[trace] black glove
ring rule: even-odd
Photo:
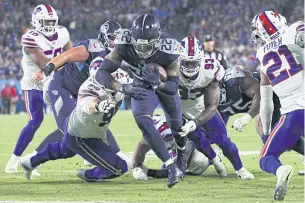
[[[128,95],[133,98],[137,100],[142,100],[146,99],[147,94],[145,89],[142,87],[140,87],[140,84],[134,83],[130,84],[122,84],[120,90],[123,94]]]
[[[45,76],[49,76],[54,70],[55,69],[55,65],[53,63],[49,63],[47,64],[46,64],[43,70],[43,71],[45,75]]]
[[[155,89],[161,84],[160,77],[160,75],[159,70],[157,66],[155,66],[152,68],[150,68],[146,65],[145,64],[142,68],[142,72],[141,72],[143,80],[148,83]]]

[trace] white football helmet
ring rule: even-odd
[[[40,4],[34,10],[32,14],[32,19],[31,23],[37,31],[41,32],[44,35],[48,37],[49,37],[55,34],[57,26],[58,26],[58,16],[54,8],[47,4],[44,5]]]
[[[288,26],[287,23],[286,18],[274,11],[265,11],[260,14],[259,15],[256,21],[255,26],[261,39],[268,43],[268,42],[275,39],[282,35],[286,30]]]
[[[192,36],[189,36],[184,38],[181,42],[181,47],[179,60],[180,62],[180,71],[187,77],[192,77],[196,75],[199,71],[200,67],[202,63],[202,60],[204,56],[204,53],[198,39]]]

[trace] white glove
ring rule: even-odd
[[[197,127],[195,122],[192,120],[188,121],[181,127],[181,132],[179,132],[179,135],[182,137],[186,136],[186,135],[195,130],[196,130]]]
[[[149,180],[147,175],[143,169],[139,167],[135,167],[133,170],[133,177],[137,180],[145,180],[145,181]]]
[[[304,48],[304,31],[301,31],[297,32],[297,34],[295,40],[296,44],[300,46],[302,48]]]
[[[244,116],[235,120],[232,127],[233,128],[238,131],[241,132],[242,132],[243,127],[247,125],[252,119],[252,118],[249,114],[245,114]]]
[[[105,100],[100,102],[96,104],[96,110],[99,112],[105,113],[109,113],[111,109],[113,109],[115,106],[115,101],[111,99],[107,100]]]

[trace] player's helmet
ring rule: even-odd
[[[102,42],[106,49],[110,50],[111,51],[114,47],[114,41],[116,37],[119,33],[121,29],[121,25],[117,22],[113,21],[107,21],[101,25],[99,35],[98,34],[98,39]]]
[[[180,71],[187,77],[192,77],[196,75],[199,72],[203,57],[204,57],[204,53],[200,45],[199,40],[192,36],[189,36],[184,38],[181,42],[181,47],[179,60],[180,62]]]
[[[256,22],[259,16],[259,14],[256,14],[251,23],[251,36],[252,42],[256,43],[260,48],[261,46],[265,45],[265,41],[263,40],[262,39],[259,35],[259,34],[256,28]]]
[[[139,16],[133,21],[133,23],[131,28],[132,34],[132,44],[137,54],[142,58],[148,58],[151,56],[156,52],[160,45],[159,39],[161,34],[160,25],[156,18],[153,16],[149,14],[143,14]]]
[[[31,23],[37,31],[48,37],[49,37],[55,34],[57,26],[58,26],[58,16],[54,8],[47,4],[44,5],[40,4],[42,5],[38,5],[34,10],[32,14],[32,19]]]
[[[287,27],[287,23],[286,18],[274,11],[265,11],[260,14],[259,15],[257,19],[255,24],[256,30],[257,30],[260,37],[266,42],[270,42],[270,41],[275,39],[282,35],[286,30],[288,26]]]

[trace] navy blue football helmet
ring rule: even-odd
[[[148,58],[154,54],[157,50],[158,49],[160,44],[159,40],[161,34],[160,25],[156,18],[150,14],[143,14],[139,16],[133,21],[133,23],[131,28],[132,34],[132,43],[134,48],[138,55],[142,58]]]
[[[119,33],[121,29],[121,25],[117,22],[113,21],[107,21],[101,25],[100,30],[98,37],[99,40],[104,44],[105,48],[111,51],[114,47],[114,41],[116,37]]]

